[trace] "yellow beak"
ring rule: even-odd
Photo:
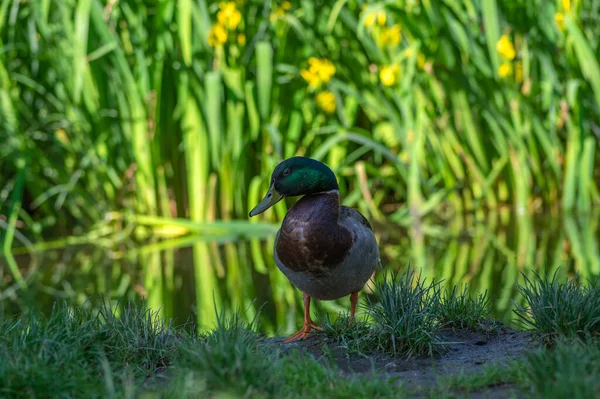
[[[257,205],[250,211],[249,216],[252,217],[261,213],[265,211],[269,208],[274,205],[284,197],[275,189],[272,184],[267,193],[261,202]]]

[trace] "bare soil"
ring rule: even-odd
[[[491,333],[456,331],[444,331],[443,340],[449,350],[438,356],[423,358],[408,358],[377,354],[366,357],[358,355],[349,354],[334,342],[320,335],[315,335],[297,343],[283,344],[284,338],[271,338],[270,342],[280,344],[284,355],[294,348],[307,352],[324,362],[334,361],[342,372],[358,374],[375,372],[386,378],[393,378],[416,397],[430,397],[433,388],[437,386],[440,379],[460,375],[480,373],[487,367],[505,367],[507,362],[522,357],[531,346],[530,334],[501,326]],[[467,393],[461,392],[445,392],[460,397],[485,398],[502,398],[519,396],[511,386],[505,384],[486,387],[483,391]],[[329,348],[330,355],[324,356],[323,345]]]

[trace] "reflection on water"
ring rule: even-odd
[[[266,333],[289,334],[296,330],[302,318],[301,296],[276,268],[272,259],[273,237],[238,242],[232,237],[211,238],[188,237],[165,241],[159,241],[136,247],[123,244],[109,250],[104,247],[71,247],[64,250],[38,253],[35,260],[26,255],[16,257],[25,275],[30,275],[30,288],[27,292],[17,291],[4,263],[0,264],[0,317],[34,308],[48,313],[55,299],[64,299],[74,304],[92,306],[104,297],[113,301],[146,300],[149,307],[160,310],[164,316],[174,318],[178,323],[192,321],[201,326],[211,326],[215,319],[215,309],[226,311],[246,310],[246,317],[251,319],[260,311],[262,328]],[[592,215],[559,218],[519,216],[507,212],[488,214],[478,219],[475,215],[453,220],[443,224],[422,223],[408,228],[396,226],[376,226],[375,230],[380,242],[383,268],[402,269],[410,265],[418,269],[427,278],[443,279],[445,284],[468,284],[472,293],[487,291],[494,316],[505,321],[512,319],[512,300],[520,300],[516,295],[516,283],[520,273],[557,273],[562,277],[579,273],[582,278],[592,278],[600,275],[600,256],[598,250],[598,218]],[[318,313],[348,311],[349,298],[316,304],[315,309]]]

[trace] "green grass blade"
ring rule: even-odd
[[[181,52],[185,65],[189,66],[192,61],[192,4],[193,4],[192,0],[177,0],[177,15],[179,40],[181,45]]]
[[[482,0],[481,4],[483,19],[483,23],[485,27],[485,36],[488,49],[488,53],[491,61],[494,72],[498,71],[499,63],[499,57],[496,49],[496,45],[500,37],[500,32],[498,18],[498,9],[496,0]]]
[[[74,99],[75,103],[79,103],[84,85],[84,75],[86,71],[87,61],[87,51],[88,39],[89,23],[92,0],[82,0],[77,2],[75,13],[75,28],[74,37],[75,39],[73,60],[74,58]]]
[[[258,108],[264,124],[270,114],[272,86],[273,82],[273,49],[271,43],[267,42],[259,42],[256,47],[257,73],[257,81],[256,79],[258,98]]]
[[[597,106],[600,106],[600,66],[594,52],[590,46],[590,44],[576,23],[570,15],[566,15],[565,21],[569,34],[572,38],[575,51],[580,65],[581,71],[592,87],[595,97]]]
[[[21,209],[21,204],[24,187],[25,179],[26,162],[23,158],[17,159],[17,173],[16,182],[11,196],[12,204],[12,208],[9,214],[7,231],[5,232],[2,244],[2,251],[13,277],[22,290],[28,287],[11,252],[18,216]]]

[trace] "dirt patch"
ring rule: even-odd
[[[366,357],[358,355],[349,354],[332,340],[316,335],[298,343],[282,344],[283,338],[272,338],[267,340],[272,343],[281,345],[282,351],[284,355],[294,349],[309,353],[324,362],[333,361],[343,373],[369,373],[373,371],[381,373],[382,377],[394,378],[417,396],[426,396],[437,384],[440,379],[460,375],[467,375],[481,372],[488,366],[504,367],[507,362],[522,357],[527,349],[532,346],[529,334],[500,325],[493,333],[468,332],[462,331],[444,331],[442,336],[448,350],[443,354],[430,358],[408,358],[377,354]],[[471,392],[467,397],[487,397],[498,398],[511,396],[512,388],[506,385],[488,387],[484,393]]]

